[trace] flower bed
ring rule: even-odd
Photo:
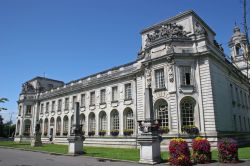
[[[131,129],[125,129],[123,132],[124,136],[131,136],[133,134],[133,130]]]
[[[106,130],[103,130],[99,131],[99,136],[102,136],[106,135]]]
[[[181,166],[187,166],[192,165],[190,158],[190,153],[187,142],[184,140],[180,138],[176,138],[178,139],[172,139],[170,142],[169,149],[170,157],[169,159],[170,165]]]
[[[113,130],[109,133],[113,136],[118,136],[119,134],[119,130]]]
[[[67,130],[66,132],[65,130],[63,133],[64,136],[67,136],[68,134]]]
[[[218,143],[218,156],[219,162],[226,163],[237,162],[239,161],[238,156],[238,145],[236,141],[232,139],[228,138],[223,138],[225,139],[221,139]]]
[[[192,145],[193,152],[192,156],[194,163],[198,164],[196,163],[202,164],[211,162],[211,149],[209,141],[207,139],[199,137],[198,137],[194,139],[193,138]]]
[[[199,134],[199,130],[196,126],[192,125],[185,125],[187,126],[182,126],[182,132],[186,132],[187,134],[194,135],[198,135]]]

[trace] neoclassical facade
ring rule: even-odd
[[[67,143],[67,137],[70,133],[73,121],[74,103],[80,101],[80,121],[86,137],[84,144],[90,146],[108,146],[127,147],[138,146],[137,137],[139,133],[137,121],[144,119],[144,91],[147,86],[152,86],[155,118],[161,119],[161,127],[164,131],[162,144],[166,144],[170,138],[177,137],[192,138],[189,134],[183,131],[183,127],[192,126],[198,128],[200,136],[205,136],[215,145],[218,138],[228,136],[236,138],[243,144],[250,140],[250,105],[249,92],[250,86],[249,81],[244,72],[235,65],[235,61],[228,60],[219,44],[215,40],[215,33],[194,11],[187,11],[176,16],[147,28],[141,31],[142,41],[142,46],[135,61],[67,83],[42,77],[37,77],[26,82],[23,86],[18,103],[19,112],[17,118],[15,141],[29,140],[33,133],[35,124],[40,123],[43,142]],[[232,57],[244,56],[244,43],[239,45],[245,34],[240,33],[239,29],[235,28],[229,47],[232,48]],[[243,49],[239,51],[239,46]]]

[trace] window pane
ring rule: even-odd
[[[101,89],[101,94],[100,101],[101,103],[105,103],[106,101],[106,90],[104,88],[102,91]]]
[[[130,82],[129,84],[125,84],[125,99],[132,99],[131,86]]]
[[[91,92],[90,95],[90,105],[95,105],[95,92]]]
[[[165,88],[164,72],[164,70],[162,69],[158,69],[160,70],[156,70],[155,73],[155,77],[156,87],[157,89],[161,88]]]
[[[84,107],[85,107],[85,94],[82,94],[81,97],[81,106]]]
[[[117,101],[118,99],[118,93],[117,88],[118,90],[117,85],[116,87],[112,87],[112,101]]]
[[[195,101],[194,103],[193,99],[185,99],[181,102],[181,106],[182,120],[182,124],[183,126],[188,125],[194,125],[194,107]]]

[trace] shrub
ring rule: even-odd
[[[95,131],[89,131],[88,134],[88,136],[94,136],[95,135]]]
[[[30,136],[30,133],[28,132],[24,132],[23,135],[26,136]]]
[[[194,135],[198,135],[199,134],[199,130],[196,126],[192,125],[185,125],[187,126],[182,126],[182,132],[186,132],[187,134]]]
[[[106,130],[103,130],[99,131],[99,136],[102,136],[106,135]]]
[[[44,136],[47,136],[47,132],[44,132]]]
[[[60,131],[57,131],[56,134],[56,136],[60,136]]]
[[[176,138],[178,139],[172,139],[170,142],[169,149],[170,157],[169,159],[170,165],[187,166],[192,165],[190,158],[190,153],[187,142],[184,140],[180,138]]]
[[[165,134],[169,133],[169,128],[167,127],[160,127],[160,134]]]
[[[209,141],[207,139],[199,137],[198,137],[194,139],[193,139],[192,143],[192,147],[193,151],[192,157],[194,161],[194,163],[197,163],[202,164],[211,162],[211,150]]]
[[[65,136],[69,135],[68,134],[68,131],[64,131],[63,134]]]
[[[227,138],[223,138],[225,139],[221,139],[218,143],[218,156],[219,162],[226,163],[234,162],[238,162],[239,158],[238,160],[238,146],[237,142],[233,139]]]
[[[119,130],[115,130],[117,129],[113,130],[110,132],[112,136],[118,136],[119,132]]]
[[[133,130],[131,129],[125,129],[123,132],[124,136],[131,136],[133,134]]]

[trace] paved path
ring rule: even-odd
[[[6,149],[0,148],[0,166],[142,166],[143,164],[134,163],[130,162],[125,162],[115,161],[105,160],[88,157],[79,156],[75,157],[69,156],[53,155],[36,152],[18,150],[14,149]],[[239,165],[242,166],[250,166],[250,161],[246,161],[238,164],[232,164],[235,166]],[[216,166],[214,165],[223,166],[228,166],[228,164],[225,164],[214,163],[210,164],[201,165],[204,166],[208,165],[211,166]],[[167,165],[167,163],[163,163],[161,164],[157,164],[157,166],[163,166]]]

